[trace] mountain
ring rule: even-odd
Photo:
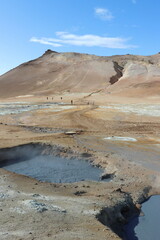
[[[0,76],[0,97],[3,98],[13,97],[25,95],[34,95],[36,96],[68,93],[84,93],[89,94],[95,92],[106,93],[110,93],[114,95],[132,97],[149,97],[156,97],[160,96],[160,53],[150,56],[123,55],[119,55],[107,57],[102,57],[93,55],[76,53],[59,53],[48,49],[42,56],[34,60],[24,63],[19,66]]]

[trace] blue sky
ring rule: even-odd
[[[149,1],[143,0],[0,0],[0,75],[23,62],[39,57],[48,49],[60,52],[76,52],[93,54],[107,56],[121,54],[128,54],[149,55],[154,54],[160,51],[159,45],[160,41],[160,13],[160,0]]]

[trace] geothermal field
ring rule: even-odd
[[[101,57],[93,55],[74,53],[60,53],[48,50],[40,57],[23,64],[0,76],[0,203],[1,221],[0,240],[40,240],[63,240],[78,240],[82,239],[91,240],[103,239],[114,240],[122,239],[127,240],[159,240],[160,232],[159,228],[160,192],[160,54],[150,56],[120,55],[108,57]]]

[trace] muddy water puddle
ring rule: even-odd
[[[158,195],[159,196],[154,196],[149,199],[149,200],[142,204],[142,210],[143,214],[142,216],[133,218],[125,227],[124,229],[125,231],[125,235],[124,240],[159,240],[160,238],[160,196]]]
[[[36,179],[43,182],[65,183],[69,183],[83,181],[101,181],[101,177],[103,174],[103,169],[97,167],[91,164],[91,162],[84,158],[81,159],[77,158],[65,158],[57,156],[51,155],[45,155],[41,154],[40,149],[33,149],[29,146],[24,146],[21,148],[14,148],[7,151],[7,148],[4,152],[3,149],[0,153],[0,167],[1,167],[12,172],[28,176]],[[103,179],[103,181],[109,181],[108,177],[107,179]]]

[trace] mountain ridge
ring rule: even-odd
[[[44,95],[63,94],[64,92],[75,93],[89,93],[96,92],[102,89],[102,92],[109,92],[113,94],[124,95],[135,97],[140,97],[141,94],[150,96],[159,95],[160,85],[160,53],[151,56],[129,55],[131,54],[124,55],[102,56],[70,52],[66,53],[59,53],[48,49],[43,55],[33,60],[24,63],[4,74],[0,76],[0,98],[13,97],[21,95],[35,95],[33,96]]]

